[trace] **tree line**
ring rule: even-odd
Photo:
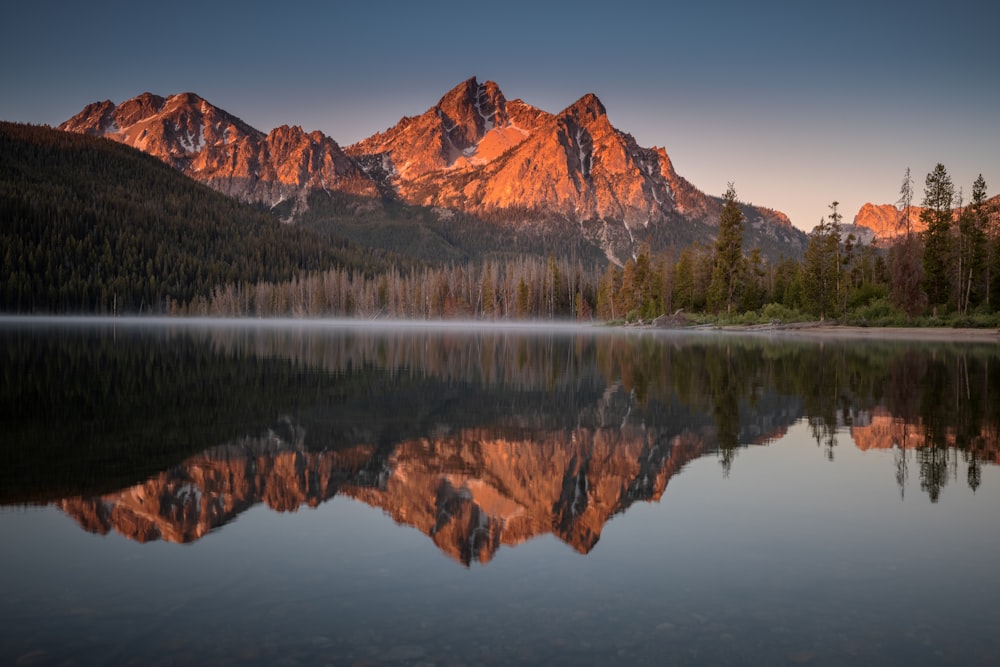
[[[598,273],[581,262],[551,255],[547,258],[527,256],[506,260],[419,267],[404,272],[394,267],[382,273],[370,276],[343,268],[301,274],[290,280],[232,283],[216,286],[209,294],[186,303],[169,300],[170,314],[250,317],[312,317],[327,316],[373,318],[381,317],[427,319],[482,318],[568,319],[593,320]]]
[[[768,261],[756,247],[747,253],[742,246],[743,220],[732,184],[728,189],[714,246],[695,244],[676,251],[673,247],[655,254],[645,247],[622,267],[609,266],[598,283],[595,313],[599,319],[649,319],[679,310],[710,313],[725,317],[852,319],[877,322],[924,316],[965,316],[997,313],[1000,290],[1000,215],[997,198],[988,199],[985,179],[980,175],[973,184],[970,202],[963,205],[961,190],[957,194],[945,167],[939,163],[927,176],[921,207],[915,206],[909,168],[906,172],[898,203],[899,219],[895,236],[863,245],[853,233],[845,234],[838,201],[831,202],[830,211],[811,232],[804,257]],[[923,232],[915,231],[917,219],[922,223]]]

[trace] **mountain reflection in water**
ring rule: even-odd
[[[727,475],[744,447],[770,443],[800,419],[807,421],[818,446],[834,461],[838,446],[894,450],[900,492],[910,475],[919,475],[921,489],[935,503],[958,477],[977,489],[983,464],[1000,463],[1000,402],[990,399],[1000,366],[993,346],[781,340],[667,334],[660,332],[566,332],[315,329],[175,328],[118,330],[17,327],[0,330],[8,358],[0,396],[7,435],[3,504],[54,503],[89,531],[104,534],[114,530],[134,540],[196,541],[260,503],[281,512],[316,506],[338,494],[359,500],[428,535],[441,550],[464,564],[489,562],[499,550],[550,532],[583,554],[593,550],[607,521],[637,501],[660,501],[670,480],[695,458],[717,455]]]

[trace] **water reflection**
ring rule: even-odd
[[[280,512],[317,505],[337,495],[355,498],[424,533],[444,552],[464,564],[491,561],[498,549],[551,533],[583,554],[595,547],[608,520],[638,501],[660,501],[670,480],[695,458],[717,455],[723,476],[731,472],[744,448],[768,443],[806,419],[821,454],[835,462],[839,446],[895,451],[895,480],[902,495],[912,474],[929,500],[939,502],[947,485],[961,480],[975,490],[981,482],[981,465],[1000,463],[1000,403],[991,397],[999,366],[993,346],[776,340],[657,333],[410,330],[202,328],[181,325],[172,327],[6,327],[0,333],[4,359],[0,388],[4,434],[0,503],[55,503],[89,532],[118,532],[134,540],[195,541],[260,503]]]

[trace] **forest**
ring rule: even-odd
[[[743,213],[734,188],[728,189],[714,243],[639,249],[622,267],[609,263],[556,227],[547,235],[512,234],[510,224],[412,207],[379,206],[315,195],[310,198],[311,215],[295,226],[278,222],[278,213],[240,203],[190,180],[151,157],[114,142],[32,126],[0,122],[0,311],[27,313],[135,313],[270,317],[531,318],[637,322],[681,311],[693,321],[741,323],[822,319],[871,325],[926,324],[996,326],[1000,288],[1000,198],[989,199],[982,176],[973,183],[968,203],[941,163],[928,173],[920,200],[908,168],[898,195],[899,225],[894,236],[865,245],[846,233],[836,200],[810,235],[805,256],[771,259],[758,248],[747,247]]]

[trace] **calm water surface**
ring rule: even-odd
[[[812,340],[593,330],[333,324],[4,321],[0,326],[0,664],[53,665],[620,665],[1000,665],[1000,574],[1000,360],[996,346]]]

